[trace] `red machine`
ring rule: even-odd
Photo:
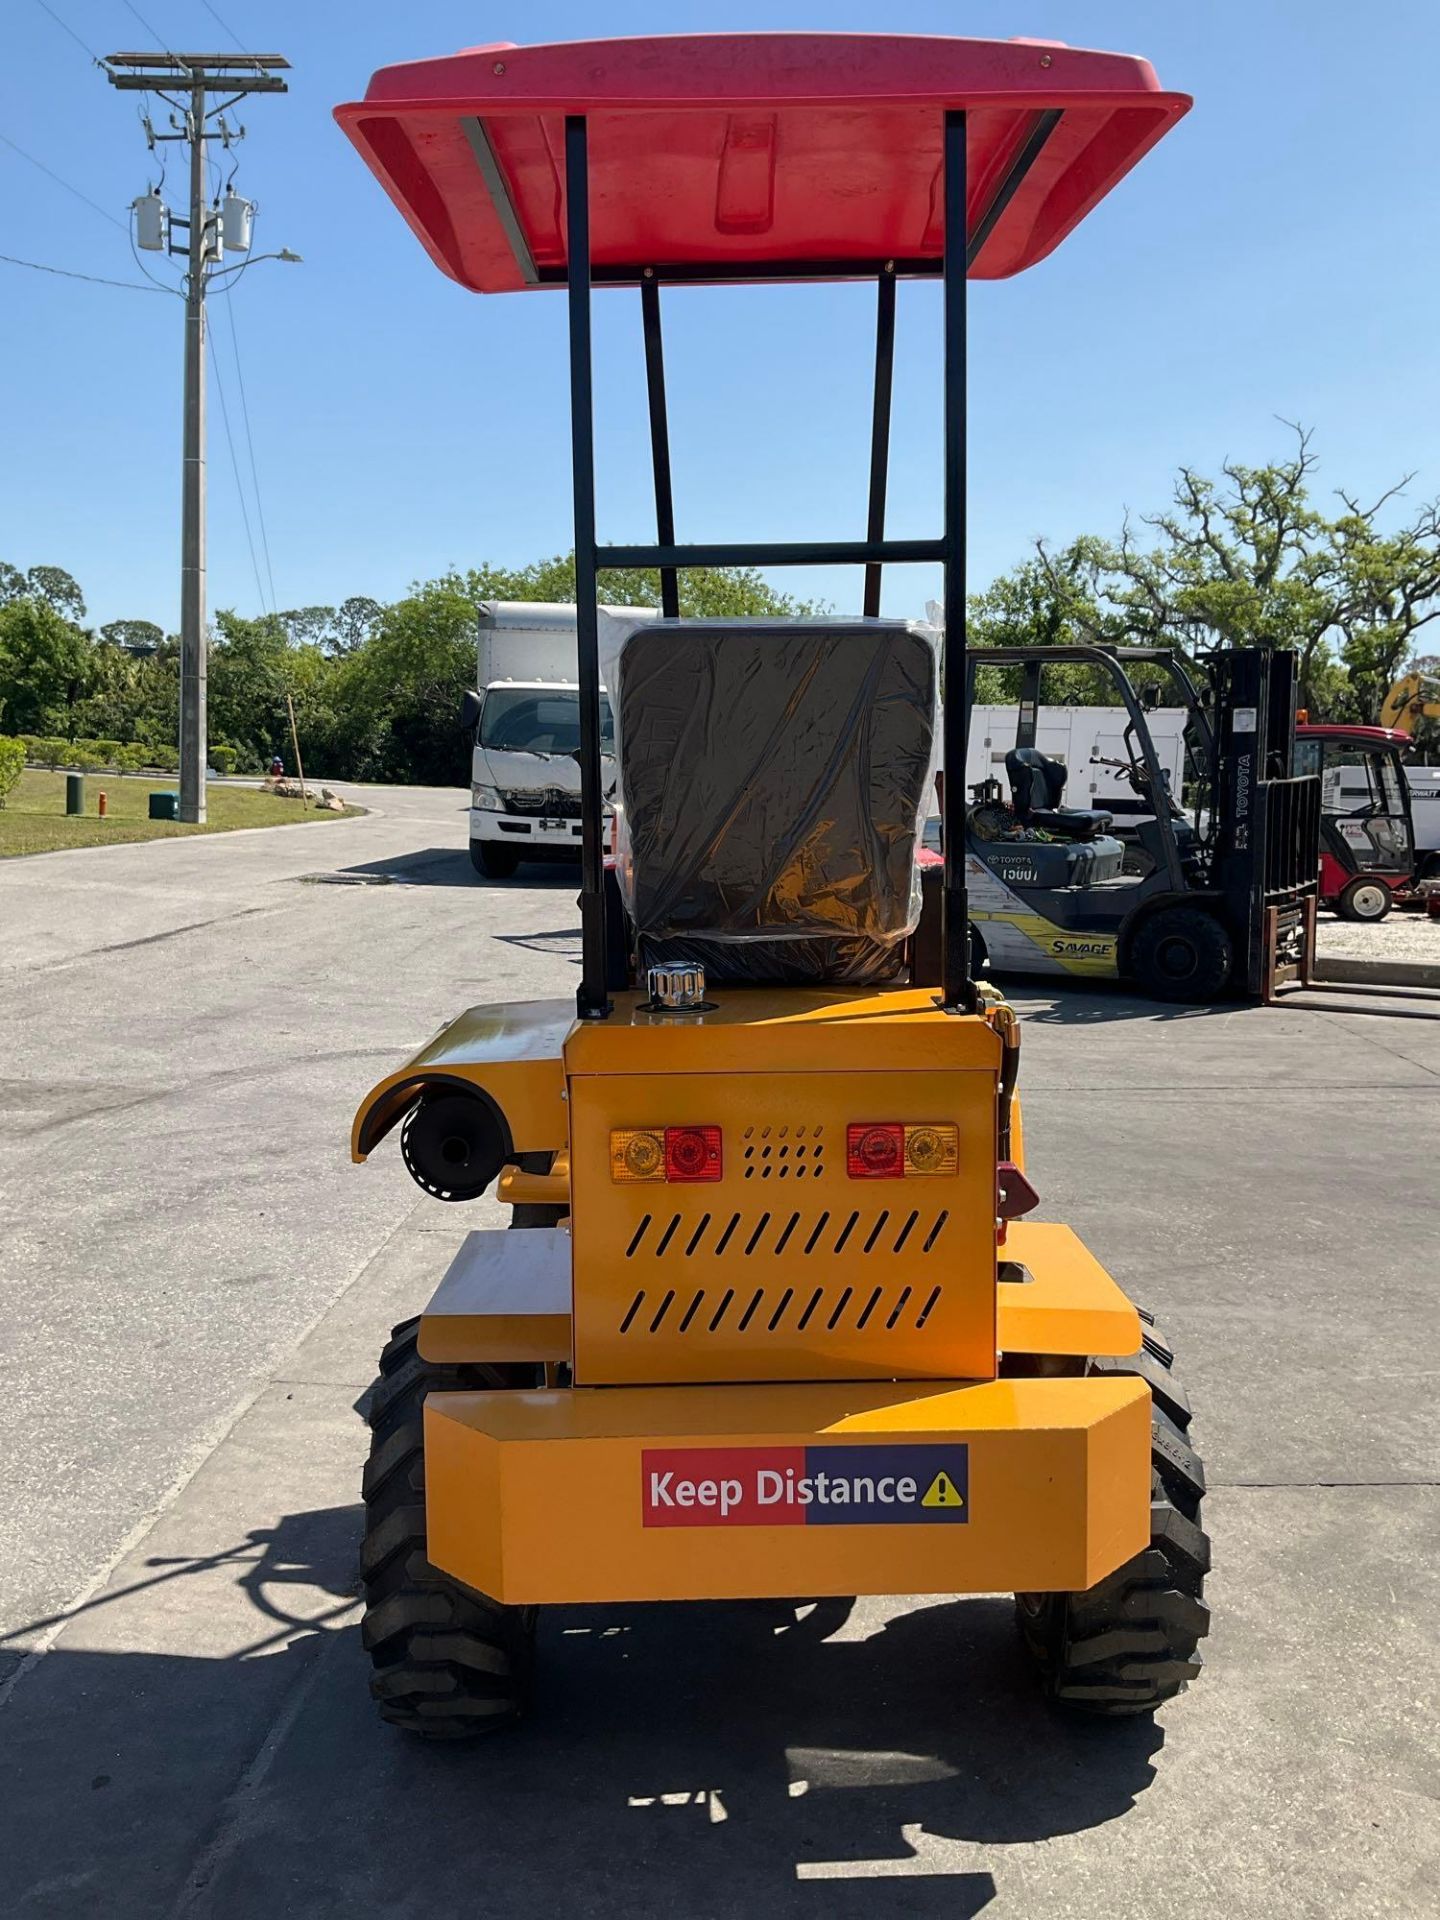
[[[1295,771],[1322,775],[1320,878],[1320,902],[1349,920],[1377,921],[1386,916],[1398,895],[1410,890],[1416,874],[1415,837],[1404,757],[1414,746],[1409,733],[1378,726],[1301,723],[1296,728]]]

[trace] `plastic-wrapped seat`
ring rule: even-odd
[[[904,977],[904,941],[918,921],[920,898],[916,858],[921,810],[931,781],[939,672],[929,630],[884,620],[724,621],[651,620],[608,634],[607,682],[615,696],[621,819],[619,882],[647,965],[674,960],[702,964],[711,982],[880,984]]]

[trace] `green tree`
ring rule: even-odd
[[[216,615],[216,637],[209,663],[209,730],[212,738],[235,744],[250,764],[267,761],[277,751],[289,758],[290,723],[288,698],[293,699],[307,772],[341,774],[351,770],[334,758],[335,734],[330,695],[334,665],[318,643],[291,644],[281,615],[249,620],[225,609]],[[320,750],[313,754],[307,742]]]
[[[33,565],[27,572],[26,579],[28,595],[42,602],[70,621],[78,623],[85,616],[85,604],[82,592],[74,578],[62,568],[48,565]]]
[[[441,785],[468,785],[469,746],[458,726],[459,707],[465,690],[474,685],[476,666],[476,603],[456,575],[417,585],[406,598],[385,609],[376,629],[362,648],[337,664],[334,689],[336,741],[357,777]]]
[[[302,608],[282,610],[277,617],[291,645],[325,645],[331,636],[336,615],[336,608],[325,605],[313,605]]]
[[[148,686],[142,674],[142,662],[116,644],[103,640],[87,649],[84,690],[76,702],[71,717],[75,737],[112,739],[126,743],[136,738],[145,718]]]
[[[1085,537],[1057,550],[1039,540],[1033,556],[977,601],[977,623],[982,632],[1010,634],[1012,644],[1037,644],[1054,633],[1111,644],[1179,645],[1189,651],[1243,644],[1283,647],[1296,652],[1301,699],[1317,715],[1369,719],[1420,629],[1440,614],[1440,505],[1421,506],[1399,528],[1387,529],[1384,518],[1411,475],[1367,505],[1341,492],[1340,511],[1323,512],[1310,497],[1317,461],[1308,431],[1296,427],[1294,451],[1264,467],[1226,461],[1219,481],[1182,466],[1169,509],[1140,519],[1141,535],[1127,518],[1116,542]]]
[[[702,569],[686,570],[679,575],[679,608],[684,617],[797,617],[824,611],[821,604],[801,600],[775,589],[754,569]],[[484,564],[463,574],[453,573],[444,577],[476,602],[490,600],[573,602],[575,598],[574,555],[570,553],[539,561],[515,570]],[[653,569],[633,569],[601,575],[601,597],[605,603],[620,606],[660,607],[661,602],[659,574]]]
[[[106,644],[139,652],[157,649],[165,638],[163,629],[155,623],[140,619],[121,619],[106,624],[99,629],[99,638]]]
[[[86,636],[44,600],[25,598],[0,606],[0,714],[8,729],[18,734],[62,732],[73,739],[72,711],[83,693],[88,671],[90,646]]]
[[[336,608],[332,632],[332,645],[334,650],[341,653],[351,653],[366,642],[379,622],[384,610],[381,603],[366,595],[348,597]]]

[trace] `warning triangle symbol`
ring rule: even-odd
[[[963,1496],[945,1471],[939,1471],[921,1499],[921,1506],[928,1509],[958,1509],[964,1506]]]

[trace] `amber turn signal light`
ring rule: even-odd
[[[720,1181],[723,1173],[722,1128],[707,1125],[616,1130],[610,1134],[610,1154],[612,1181],[625,1184],[657,1182],[687,1183]]]
[[[850,1124],[847,1128],[846,1166],[850,1178],[889,1179],[931,1174],[954,1174],[958,1167],[958,1129],[946,1123],[871,1122]]]

